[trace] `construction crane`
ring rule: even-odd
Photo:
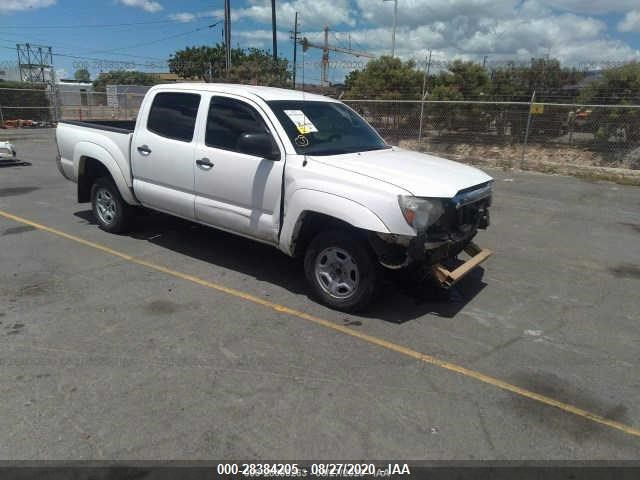
[[[329,58],[329,51],[340,53],[343,53],[356,56],[356,57],[375,58],[375,55],[367,52],[357,51],[350,48],[345,48],[329,45],[328,40],[329,27],[325,25],[324,32],[324,43],[322,44],[310,42],[306,37],[304,37],[298,41],[302,45],[303,51],[307,51],[310,48],[317,48],[323,51],[322,57],[321,86],[329,86],[328,74]]]

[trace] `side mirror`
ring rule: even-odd
[[[239,152],[264,158],[276,161],[280,159],[280,152],[271,135],[267,133],[243,133],[238,140],[236,147]]]

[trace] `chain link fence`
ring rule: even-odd
[[[50,85],[21,84],[29,87],[8,87],[0,86],[0,127],[26,127],[49,126],[61,119],[78,120],[110,120],[135,120],[145,94],[149,87],[141,86],[120,86],[107,92],[97,92],[91,91],[87,88],[60,88],[52,89]]]
[[[0,87],[0,126],[4,128],[9,127],[26,127],[47,125],[53,123],[56,119],[56,96],[49,85],[39,85],[15,83],[10,86],[4,86]]]
[[[525,168],[536,165],[559,164],[640,169],[640,105],[589,105],[557,103],[467,101],[356,100],[343,100],[372,124],[389,143],[467,161],[482,163],[490,161],[500,166]]]
[[[58,92],[59,104],[59,118],[71,120],[86,120],[90,119],[99,120],[135,120],[145,94],[143,93],[138,93],[118,91],[114,93],[100,92],[87,92],[67,91],[62,90]]]
[[[498,166],[545,169],[544,165],[556,164],[640,169],[640,105],[588,105],[568,103],[500,102],[496,101],[374,100],[349,99],[344,101],[372,124],[389,143],[472,163],[491,163]],[[6,127],[27,127],[52,125],[59,119],[86,120],[94,119],[135,120],[148,86],[113,86],[106,92],[88,91],[80,87],[51,89],[48,85],[38,86],[30,85],[26,88],[0,87],[0,124]]]

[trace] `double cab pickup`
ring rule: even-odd
[[[488,227],[492,190],[492,178],[477,168],[389,145],[358,113],[338,100],[293,90],[243,85],[187,83],[153,86],[145,96],[136,121],[62,121],[57,125],[58,167],[63,176],[77,184],[78,202],[90,202],[98,225],[107,232],[120,233],[127,230],[138,206],[156,210],[272,245],[288,255],[304,257],[304,270],[312,294],[321,303],[344,312],[364,309],[372,300],[385,269],[409,271],[416,266],[432,268],[467,251],[478,230]]]

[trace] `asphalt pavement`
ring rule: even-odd
[[[300,263],[270,247],[161,214],[143,213],[128,235],[111,235],[96,227],[87,204],[77,204],[75,186],[57,173],[53,130],[0,131],[0,138],[12,138],[25,165],[0,168],[0,432],[0,459],[234,459],[293,460],[640,459],[640,295],[640,188],[533,173],[487,170],[496,179],[491,228],[477,237],[478,243],[496,254],[443,299],[423,285],[402,285],[389,281],[375,305],[365,315],[345,315],[322,307],[308,298]]]

